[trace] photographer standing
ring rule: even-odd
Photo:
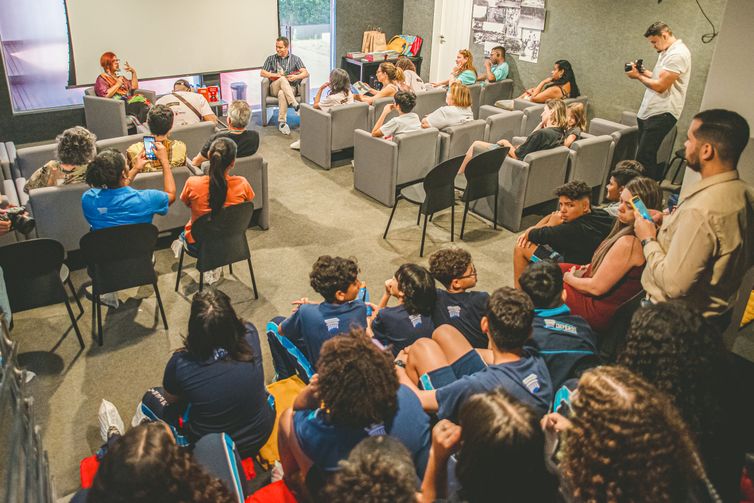
[[[691,71],[691,55],[686,45],[674,36],[669,26],[661,22],[655,22],[646,31],[644,35],[659,54],[657,64],[652,72],[637,65],[641,60],[630,64],[630,70],[625,73],[629,78],[638,80],[647,87],[637,115],[639,134],[639,141],[636,159],[645,167],[648,175],[658,181],[662,176],[657,165],[657,152],[664,138],[676,123],[681,114],[684,104]]]

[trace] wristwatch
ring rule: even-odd
[[[394,365],[405,369],[406,367],[406,362],[405,362],[402,360],[397,359],[395,360],[394,361]]]
[[[641,242],[642,248],[646,246],[647,243],[654,241],[656,241],[656,238],[653,238],[652,237],[645,239],[641,240]]]

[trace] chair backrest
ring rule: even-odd
[[[112,138],[127,135],[128,131],[128,124],[125,111],[125,104],[123,100],[109,98],[105,98],[91,95],[84,95],[83,100],[85,115],[86,127],[100,139]]]
[[[80,241],[81,251],[98,295],[152,283],[156,281],[156,275],[152,261],[152,257],[158,237],[158,228],[151,224],[133,224],[92,231],[82,237]]]
[[[383,98],[378,98],[373,102],[371,114],[372,114],[371,121],[372,127],[376,121],[380,116],[386,106],[394,102],[394,97],[381,97]],[[391,119],[398,116],[397,111],[392,111],[386,116],[385,121],[386,122]]]
[[[172,130],[170,134],[170,139],[182,141],[186,146],[187,152],[187,156],[192,157],[199,153],[206,142],[216,131],[214,123],[206,121],[181,127],[177,127]]]
[[[589,128],[589,133],[597,136],[607,134],[612,136],[615,144],[612,157],[609,168],[608,173],[612,172],[615,166],[619,161],[627,159],[635,159],[638,145],[638,126],[630,126],[599,118],[595,118],[590,121]]]
[[[520,136],[524,121],[524,113],[521,111],[512,111],[500,110],[500,112],[486,118],[487,127],[485,133],[486,142],[496,142],[503,138],[510,141],[515,136]]]
[[[62,244],[52,239],[32,239],[11,244],[0,248],[0,266],[3,270],[4,280],[12,313],[63,302],[66,294],[63,289],[60,277],[60,271],[65,255]]]
[[[434,128],[429,128],[400,134],[393,138],[393,142],[397,144],[397,161],[396,184],[400,184],[425,177],[430,170],[437,165],[439,155],[438,148],[438,130]]]
[[[612,137],[608,135],[602,135],[576,141],[571,144],[571,148],[569,167],[568,180],[581,180],[591,187],[603,186],[606,183],[609,164],[612,154],[612,150],[614,145]]]
[[[521,136],[528,136],[542,121],[541,115],[545,105],[533,105],[524,109],[524,121],[521,132]]]
[[[90,188],[84,183],[77,183],[53,187],[47,187],[31,190],[28,204],[35,218],[37,236],[41,238],[51,238],[61,243],[67,251],[79,249],[79,239],[91,229],[83,214],[81,203],[82,194]]]
[[[250,253],[245,233],[251,219],[254,209],[254,204],[250,201],[223,208],[215,217],[210,213],[199,218],[192,224],[192,234],[198,244],[199,250],[197,269],[202,272],[250,258]]]
[[[511,99],[513,91],[513,79],[504,79],[504,80],[488,83],[483,87],[480,98],[480,106],[488,105],[493,106],[497,101]]]
[[[90,96],[96,96],[96,94],[94,88],[95,87],[89,87],[84,90],[85,95]]]
[[[566,105],[567,106],[573,103],[581,103],[584,105],[584,109],[585,113],[588,113],[588,97],[583,95],[580,96],[575,98],[566,98],[563,100]]]
[[[529,172],[524,201],[524,207],[529,207],[555,198],[554,191],[557,187],[565,183],[568,161],[570,150],[563,146],[553,148],[528,154],[523,161],[529,165]]]
[[[128,148],[132,145],[143,141],[144,133],[137,133],[137,134],[121,136],[96,141],[96,146],[98,153],[108,149],[114,149],[119,151],[125,156]]]
[[[464,158],[463,156],[458,156],[442,162],[431,170],[424,179],[423,186],[426,196],[421,211],[425,214],[431,214],[453,206],[455,197],[454,188],[454,182]]]
[[[416,93],[416,104],[413,111],[421,118],[433,112],[439,108],[446,105],[446,91],[442,88],[438,88],[425,91],[420,91]]]
[[[230,174],[233,175],[243,176],[248,181],[255,193],[254,204],[255,209],[261,209],[264,205],[264,200],[263,193],[266,189],[264,177],[264,160],[261,154],[257,153],[251,156],[241,157],[237,158]]]
[[[352,147],[354,146],[354,131],[357,129],[369,130],[369,105],[361,102],[355,102],[350,104],[340,105],[331,109],[330,114],[332,118],[331,135],[331,150],[334,151]]]
[[[464,155],[474,141],[483,139],[485,135],[486,125],[486,121],[482,120],[472,120],[461,124],[444,128],[441,133],[441,159],[448,159],[460,155]]]
[[[466,167],[464,173],[467,183],[466,188],[462,196],[461,200],[465,202],[474,200],[495,194],[499,189],[499,172],[508,154],[509,147],[493,149],[473,157]]]
[[[57,143],[52,143],[48,144],[23,148],[16,150],[16,158],[13,166],[14,176],[29,179],[33,172],[40,168],[49,161],[57,158]]]
[[[471,99],[471,107],[474,119],[479,119],[479,109],[481,105],[481,96],[483,87],[482,83],[476,83],[469,86],[467,86],[469,90]]]

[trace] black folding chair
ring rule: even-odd
[[[419,206],[419,212],[417,220],[417,226],[423,213],[424,219],[420,250],[420,256],[423,256],[427,224],[428,219],[435,213],[451,207],[451,226],[450,230],[451,242],[454,241],[454,180],[463,161],[463,155],[446,160],[435,167],[424,178],[412,181],[402,185],[394,204],[382,239],[386,239],[398,202],[403,199]]]
[[[81,238],[80,247],[92,281],[92,302],[95,312],[99,346],[103,344],[102,316],[100,295],[149,284],[153,286],[164,328],[169,329],[157,283],[157,277],[152,260],[158,236],[158,230],[153,224],[133,224],[108,228],[90,232]]]
[[[465,203],[460,236],[463,241],[466,220],[470,202],[489,196],[494,196],[494,207],[493,229],[497,229],[499,187],[499,172],[508,154],[509,147],[497,148],[482,153],[472,158],[465,169],[464,174],[457,177],[455,183],[457,189],[464,190],[460,200]]]
[[[255,299],[259,298],[246,234],[254,209],[253,202],[246,202],[235,205],[225,207],[214,217],[210,213],[199,218],[193,223],[191,232],[197,244],[198,253],[194,254],[182,247],[179,262],[175,290],[178,291],[183,264],[184,254],[187,253],[197,259],[196,267],[200,274],[199,290],[203,290],[204,272],[228,265],[232,275],[232,264],[237,262],[246,261],[249,268]]]
[[[83,349],[84,343],[76,319],[70,305],[63,283],[68,285],[82,315],[83,309],[74,289],[67,267],[63,267],[65,252],[63,245],[54,239],[33,239],[0,247],[0,266],[3,270],[4,280],[10,303],[10,308],[13,313],[64,302],[80,345]]]

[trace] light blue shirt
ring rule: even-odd
[[[169,199],[167,192],[150,189],[140,191],[127,186],[114,189],[91,188],[82,195],[82,206],[83,212],[93,231],[116,226],[143,223],[151,223],[154,214],[164,215],[168,213]]]
[[[496,82],[503,80],[507,78],[509,73],[509,66],[507,62],[504,62],[498,65],[493,65],[491,68],[491,72],[495,78]]]

